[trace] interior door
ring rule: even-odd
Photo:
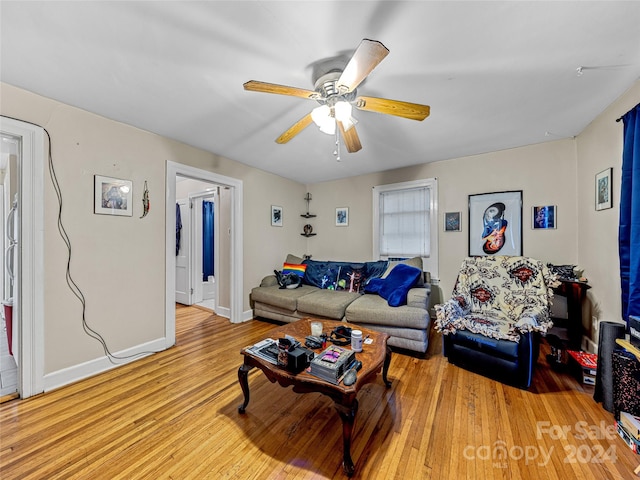
[[[188,305],[192,305],[191,266],[190,256],[191,254],[191,214],[189,206],[189,200],[186,199],[176,200],[180,210],[181,225],[179,243],[176,237],[176,246],[177,250],[176,261],[176,287],[175,298],[177,303]]]

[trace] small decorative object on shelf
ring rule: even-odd
[[[301,217],[306,218],[313,218],[317,216],[309,213],[309,203],[313,197],[311,195],[308,191],[304,198],[307,204],[307,210],[305,214],[301,214]],[[312,225],[306,224],[303,228],[303,232],[301,235],[306,237],[315,236],[317,233],[312,233],[313,229]]]
[[[301,215],[301,217],[306,218],[313,218],[317,216],[314,214],[310,214],[309,211],[309,203],[312,199],[312,196],[308,191],[306,195],[304,198],[307,204],[307,209],[306,213]]]
[[[316,235],[315,233],[311,233],[313,232],[313,228],[310,224],[306,224],[303,228],[303,233],[300,234],[306,237],[308,237]]]

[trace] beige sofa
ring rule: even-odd
[[[407,294],[407,304],[395,307],[389,306],[386,300],[377,294],[365,294],[324,289],[306,284],[294,289],[281,289],[278,284],[275,275],[269,275],[264,278],[259,286],[252,289],[251,298],[255,316],[285,322],[291,322],[306,317],[339,320],[390,334],[389,345],[423,354],[427,350],[431,321],[428,309],[429,304],[430,284],[424,282],[424,275]],[[423,269],[421,258],[414,258],[400,262],[391,262],[383,276],[385,278],[398,263],[403,263]],[[289,254],[284,263],[304,263],[301,258]]]

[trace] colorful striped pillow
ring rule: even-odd
[[[306,264],[296,264],[284,263],[283,266],[282,273],[285,275],[290,273],[294,273],[296,274],[301,278],[303,278],[306,270],[307,266]]]

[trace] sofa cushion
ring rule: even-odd
[[[430,324],[429,312],[424,308],[418,308],[407,306],[389,307],[386,300],[377,295],[370,294],[366,294],[361,296],[348,306],[345,312],[345,319],[351,323],[385,325],[400,328],[427,329]]]
[[[302,264],[303,262],[303,258],[296,256],[292,254],[288,254],[286,258],[284,263],[297,264]]]
[[[395,307],[407,304],[407,294],[410,288],[414,286],[421,275],[421,271],[417,268],[404,264],[399,264],[392,270],[386,278],[372,279],[365,288],[365,292],[370,293],[377,293],[388,301],[389,306]]]
[[[353,323],[352,328],[361,327],[381,332],[386,333],[393,337],[397,337],[415,341],[425,343],[428,341],[428,329],[422,329],[402,328],[393,326],[377,324],[359,323],[357,324]]]
[[[402,264],[412,266],[418,268],[422,273],[423,269],[423,262],[421,257],[414,257],[403,260],[397,261],[399,260],[390,261],[386,271],[382,274],[381,278],[386,278],[397,265]],[[424,280],[422,274],[417,281],[416,286],[424,286]]]
[[[317,289],[307,285],[302,285],[301,287],[294,289],[281,289],[277,284],[273,286],[259,287],[252,289],[251,298],[254,302],[260,302],[286,309],[291,311],[295,311],[297,307],[297,303],[298,299],[309,294]]]
[[[299,312],[306,313],[312,315],[320,315],[329,318],[340,320],[344,317],[346,308],[361,295],[344,291],[320,290],[313,288],[313,292],[298,299],[297,304],[297,308]]]

